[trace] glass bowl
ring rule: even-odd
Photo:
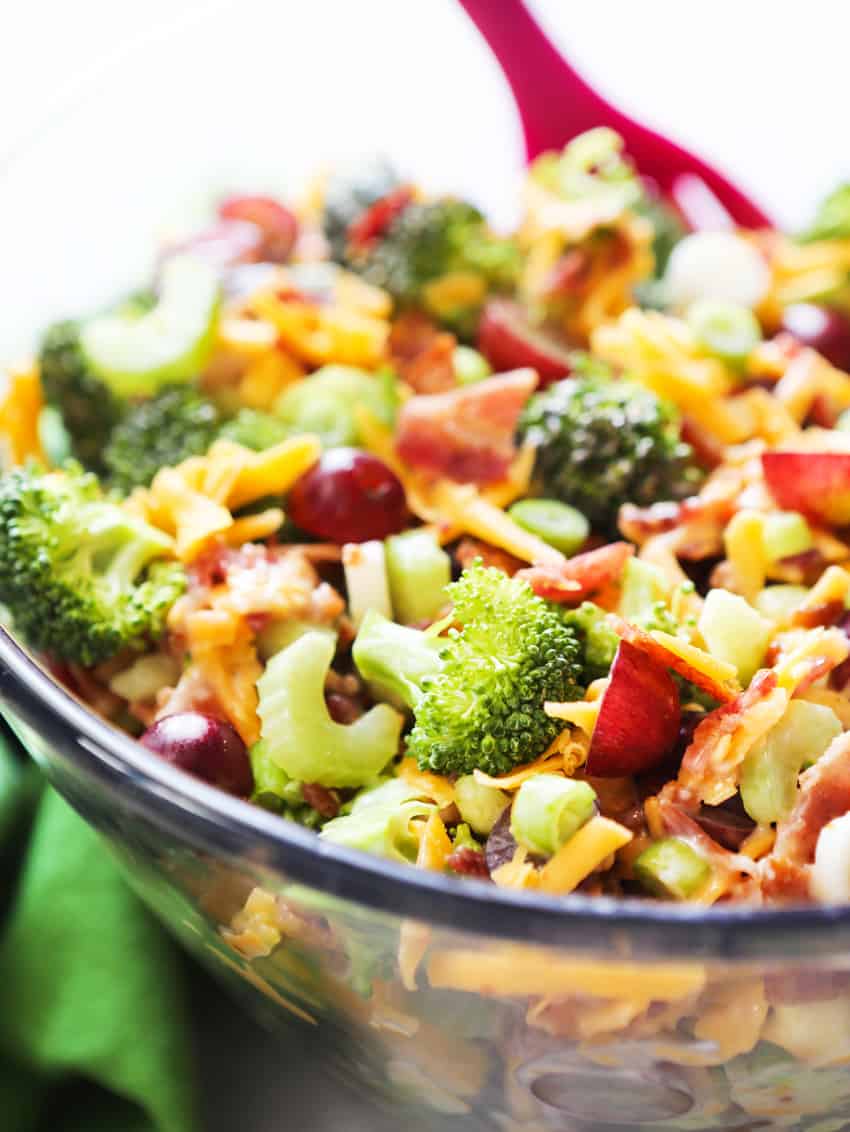
[[[310,1055],[425,1127],[520,1130],[796,1128],[835,1132],[850,1124],[850,909],[701,909],[572,897],[553,900],[401,867],[317,841],[312,833],[201,784],[165,764],[91,713],[60,687],[7,634],[0,634],[0,700],[55,786],[104,837],[134,887],[175,935],[269,1022],[311,1032]],[[507,94],[483,47],[447,0],[428,4],[428,35],[422,33],[424,5],[368,0],[353,5],[317,0],[293,13],[266,0],[155,6],[159,12],[130,52],[106,62],[57,121],[17,150],[0,184],[0,244],[11,285],[0,311],[0,349],[5,359],[50,318],[85,310],[143,279],[162,228],[181,229],[221,191],[291,188],[324,161],[372,151],[388,151],[416,178],[468,194],[506,221],[518,182],[522,148]],[[334,42],[329,65],[320,45]]]

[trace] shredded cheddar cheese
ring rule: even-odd
[[[544,891],[557,894],[565,894],[571,892],[610,856],[632,840],[633,834],[623,826],[598,815],[585,824],[541,869],[539,887]]]

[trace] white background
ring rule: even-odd
[[[86,292],[87,281],[119,276],[132,251],[129,228],[137,215],[153,216],[239,170],[268,168],[261,131],[251,135],[250,92],[258,66],[265,66],[279,121],[283,164],[293,146],[325,153],[368,147],[371,128],[432,181],[471,193],[508,215],[519,172],[519,134],[495,68],[451,0],[22,0],[0,0],[0,355],[27,320],[42,321]],[[820,193],[850,171],[848,72],[850,68],[850,2],[839,0],[536,0],[534,7],[598,86],[625,108],[729,169],[782,223],[802,224]],[[202,1044],[207,1131],[276,1132],[282,1125],[314,1132],[376,1130],[374,1115],[331,1087],[316,1065],[301,1064],[236,1017],[203,983],[194,995]],[[84,106],[82,122],[62,126],[68,105]],[[339,132],[324,108],[339,103]],[[315,52],[303,50],[304,33],[316,40]],[[301,33],[302,47],[292,52],[293,29]],[[440,128],[426,126],[431,106]],[[16,191],[3,194],[18,169]],[[259,115],[263,129],[274,115]]]
[[[0,362],[23,348],[46,320],[87,310],[145,279],[156,229],[178,225],[221,192],[290,188],[316,163],[377,148],[394,153],[405,171],[433,186],[469,194],[504,222],[513,216],[521,167],[520,134],[506,88],[489,54],[454,0],[29,0],[14,6],[6,0],[0,43]],[[804,223],[818,195],[850,171],[846,124],[850,4],[845,0],[582,0],[532,0],[532,5],[593,82],[628,109],[735,174],[780,223]]]

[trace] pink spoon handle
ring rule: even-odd
[[[510,84],[520,116],[529,161],[547,149],[559,149],[571,138],[588,129],[603,125],[615,129],[624,139],[626,147],[642,174],[653,179],[664,193],[675,196],[676,181],[684,175],[698,176],[739,226],[757,228],[771,225],[764,212],[720,173],[673,142],[634,121],[599,95],[559,53],[521,0],[459,0],[490,47]]]

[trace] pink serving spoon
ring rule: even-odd
[[[631,118],[600,96],[559,53],[521,0],[459,0],[490,47],[510,84],[521,121],[529,161],[545,150],[560,149],[573,137],[596,126],[609,126],[622,136],[627,150],[643,177],[653,180],[661,194],[672,199],[692,228],[702,229],[731,227],[759,228],[771,226],[771,221],[756,203],[705,161]]]

